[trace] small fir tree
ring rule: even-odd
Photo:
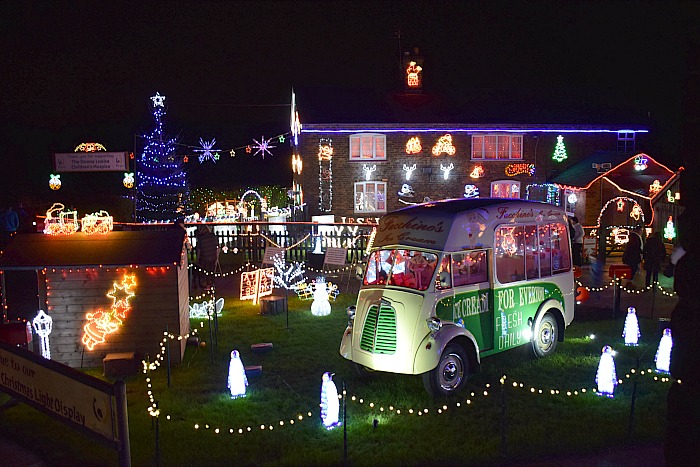
[[[564,142],[563,141],[563,136],[559,135],[557,138],[557,142],[555,148],[555,150],[552,157],[555,161],[560,162],[568,158]]]

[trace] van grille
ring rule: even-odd
[[[372,305],[368,311],[365,321],[360,342],[360,347],[362,350],[377,354],[393,354],[396,349],[396,312],[392,307]]]

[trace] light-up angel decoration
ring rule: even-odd
[[[331,310],[330,300],[335,300],[339,293],[337,285],[327,282],[323,276],[318,276],[312,283],[308,284],[302,283],[296,289],[297,295],[303,300],[313,299],[311,310],[312,314],[316,316],[326,316],[330,314]]]
[[[36,334],[40,337],[41,347],[41,354],[43,358],[51,360],[49,340],[48,336],[52,331],[52,318],[42,310],[39,310],[38,315],[32,320],[32,325]]]

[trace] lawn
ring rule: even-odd
[[[555,455],[596,451],[610,445],[631,445],[662,441],[665,422],[665,396],[670,384],[648,368],[652,368],[660,334],[657,321],[640,319],[642,338],[639,347],[625,347],[621,336],[624,317],[614,320],[591,313],[579,313],[553,357],[535,360],[526,346],[484,359],[481,372],[470,378],[467,391],[457,398],[432,399],[425,391],[420,377],[380,373],[362,380],[337,352],[346,321],[345,307],[354,303],[355,295],[341,292],[329,317],[315,317],[309,311],[311,302],[289,296],[289,329],[286,315],[261,316],[259,306],[228,296],[219,322],[216,345],[211,341],[207,321],[192,320],[205,346],[188,346],[183,363],[172,368],[169,388],[165,364],[147,375],[141,374],[127,379],[127,388],[132,464],[137,465],[322,465],[347,463],[355,465],[498,464]],[[23,404],[4,409],[0,433],[31,447],[51,465],[116,465],[117,454]],[[347,394],[347,425],[328,431],[320,423],[320,390],[323,372],[332,371],[340,393],[345,383]],[[226,385],[229,356],[232,349],[239,349],[244,365],[262,365],[262,375],[250,375],[247,397],[231,400]],[[612,399],[594,395],[595,375],[602,348],[605,344],[613,345],[618,376],[622,381]],[[263,354],[252,353],[251,344],[273,342],[273,350]],[[148,414],[150,389],[160,411],[158,420]],[[634,417],[630,423],[633,394],[636,387]],[[87,371],[101,379],[101,368]],[[344,455],[344,433],[347,437],[347,460]],[[8,399],[0,394],[0,404]]]

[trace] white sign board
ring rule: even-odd
[[[128,171],[128,152],[108,152],[98,151],[96,152],[58,153],[54,153],[54,168],[56,172],[93,172],[116,171]]]
[[[110,384],[83,374],[73,378],[67,375],[77,371],[67,367],[54,370],[52,366],[59,368],[64,366],[56,362],[46,361],[26,351],[15,350],[3,343],[0,347],[0,390],[17,398],[67,423],[87,429],[111,441],[117,440],[113,417],[114,409]],[[88,384],[77,379],[84,379],[94,380],[94,384]],[[28,354],[25,358],[21,353]],[[103,389],[97,388],[103,385]]]
[[[324,259],[324,264],[335,265],[345,265],[346,263],[347,249],[345,248],[327,247]]]
[[[270,246],[266,247],[262,264],[274,264],[274,256],[278,256],[284,260],[285,258],[285,249],[280,247],[275,247]]]

